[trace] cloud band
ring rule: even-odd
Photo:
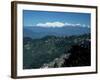
[[[47,27],[45,28],[50,27],[54,27],[52,28],[59,27],[59,28],[62,27],[70,26],[75,27],[89,27],[87,28],[91,27],[89,25],[81,24],[77,23],[77,24],[66,23],[68,22],[65,23],[61,22],[48,22],[44,23],[39,23],[35,25],[41,27]]]

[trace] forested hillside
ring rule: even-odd
[[[51,35],[52,36],[46,36],[42,38],[38,39],[33,39],[29,37],[24,37],[23,46],[23,69],[28,69],[39,68],[58,67],[63,67],[80,66],[89,66],[90,64],[90,48],[91,50],[90,45],[91,43],[90,38],[90,34],[83,34],[85,35],[64,36],[60,37]]]

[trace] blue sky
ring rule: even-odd
[[[76,25],[80,25],[84,27],[87,26],[85,27],[90,27],[90,25],[91,15],[88,13],[81,13],[67,12],[57,12],[43,11],[39,11],[27,10],[23,10],[23,21],[24,27],[29,26],[44,26],[44,27],[48,26],[49,28],[49,26],[56,27],[56,26],[61,27],[67,25],[72,25],[72,26]]]

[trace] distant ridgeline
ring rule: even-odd
[[[23,36],[25,37],[29,37],[35,39],[43,38],[44,37],[50,35],[51,36],[52,35],[60,37],[65,36],[71,36],[74,35],[72,36],[77,35],[81,35],[90,33],[90,28],[86,27],[79,27],[81,26],[74,27],[70,26],[58,28],[58,27],[51,28],[53,27],[46,28],[42,27],[38,27],[32,26],[34,27],[24,27],[23,30]]]
[[[27,69],[42,68],[49,68],[66,67],[83,66],[90,66],[91,64],[91,53],[90,55],[91,47],[91,41],[90,34],[85,34],[81,35],[65,36],[60,37],[56,36],[46,36],[42,38],[38,39],[33,39],[29,37],[24,37],[23,40],[23,69]]]

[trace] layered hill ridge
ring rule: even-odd
[[[38,26],[37,28],[37,26],[29,27],[25,26],[27,27],[24,27],[23,32],[23,36],[26,37],[30,37],[34,39],[36,38],[40,38],[51,35],[58,36],[66,36],[79,35],[86,34],[90,32],[90,28],[86,27],[81,27],[79,26],[75,27],[71,26],[61,27],[60,28],[56,27],[58,28],[54,27],[56,28],[50,27],[47,28]]]

